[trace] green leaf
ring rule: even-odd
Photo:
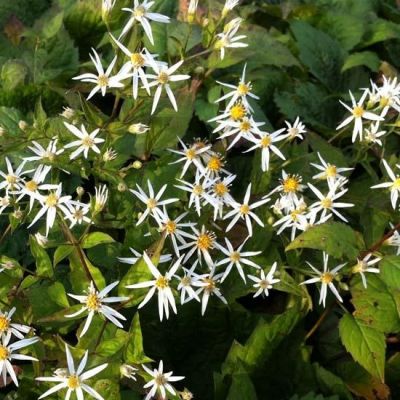
[[[399,25],[390,21],[378,18],[367,25],[367,32],[361,45],[363,47],[371,46],[373,44],[391,39],[400,39],[400,29]]]
[[[370,70],[375,72],[378,71],[381,62],[377,54],[369,51],[365,51],[363,52],[359,52],[351,54],[346,58],[342,67],[341,71],[343,72],[349,69],[360,66],[367,66]]]
[[[127,363],[138,364],[147,363],[153,361],[145,355],[143,347],[143,341],[141,328],[140,324],[139,313],[137,312],[134,317],[131,324],[129,332],[129,336],[128,341],[125,352],[125,359]]]
[[[59,246],[58,246],[54,253],[53,260],[53,266],[55,267],[63,260],[71,254],[74,250],[74,246],[72,245],[61,245]]]
[[[387,286],[398,291],[400,287],[400,256],[385,256],[380,262],[380,276]]]
[[[247,373],[243,372],[244,373],[237,373],[232,376],[232,381],[226,400],[257,400],[257,396],[255,388],[252,382]]]
[[[38,275],[43,276],[52,277],[54,273],[52,263],[49,256],[44,248],[39,245],[34,236],[30,235],[29,240],[30,249],[32,254],[36,261],[36,271]]]
[[[98,245],[101,244],[113,243],[114,239],[109,235],[105,233],[101,232],[93,232],[85,235],[81,242],[82,248],[90,248]]]
[[[61,29],[63,25],[63,21],[64,13],[60,12],[53,17],[48,19],[45,23],[42,29],[42,33],[44,38],[48,39],[51,38],[56,35]]]
[[[4,107],[0,107],[0,126],[5,129],[7,134],[11,136],[18,136],[21,132],[18,124],[23,118],[23,117],[20,111],[14,108]]]
[[[309,68],[311,73],[317,78],[326,86],[333,90],[337,90],[338,79],[344,58],[344,52],[339,43],[327,34],[313,27],[307,23],[302,21],[295,21],[290,25],[296,39],[300,54],[299,55],[301,61]]]
[[[366,325],[349,314],[345,314],[340,321],[339,327],[339,331],[342,342],[346,349],[358,363],[362,366],[372,375],[378,378],[383,382],[384,378],[385,352],[386,345],[384,334]]]
[[[385,333],[395,333],[400,331],[400,322],[399,311],[394,298],[383,281],[376,274],[366,272],[367,286],[365,289],[359,276],[356,281],[356,283],[351,287],[352,299],[355,309],[354,316],[359,320],[364,322],[368,326]]]
[[[317,225],[310,228],[298,236],[286,247],[286,251],[302,248],[309,248],[322,250],[334,257],[339,259],[345,256],[351,259],[356,259],[360,251],[364,246],[361,235],[343,223],[335,222],[329,222],[323,224]]]
[[[61,307],[67,308],[70,306],[69,303],[64,286],[59,282],[54,282],[48,289],[48,294],[51,300],[53,301]]]
[[[99,345],[96,350],[96,354],[102,357],[110,357],[116,355],[125,345],[128,339],[128,333],[121,329],[117,329],[114,337],[110,339],[101,341]]]
[[[94,388],[104,399],[111,400],[120,400],[119,388],[120,384],[114,381],[115,380],[105,379],[100,379],[102,380],[97,380],[97,381],[94,386]]]
[[[22,62],[18,60],[7,60],[3,65],[1,69],[0,79],[2,87],[6,90],[11,90],[20,84],[23,83],[28,72],[27,66]]]

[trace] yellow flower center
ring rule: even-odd
[[[167,233],[171,234],[175,233],[177,226],[176,222],[171,220],[169,220],[165,225],[165,229],[167,232]]]
[[[181,284],[184,286],[190,286],[191,284],[191,278],[189,276],[185,276],[181,278]]]
[[[104,87],[108,86],[109,80],[109,79],[106,75],[102,74],[104,75],[99,75],[98,80],[98,84],[100,87]]]
[[[270,285],[269,281],[265,280],[261,280],[259,283],[260,288],[264,289],[268,288],[269,284]]]
[[[237,93],[238,91],[239,95],[247,95],[250,91],[250,86],[244,83],[240,83],[237,88]]]
[[[100,308],[101,302],[96,293],[90,293],[87,297],[86,301],[86,305],[89,310],[92,311],[96,311]]]
[[[203,187],[200,185],[195,185],[193,188],[193,192],[196,196],[200,196],[204,191]]]
[[[198,236],[196,246],[197,244],[198,249],[203,250],[207,250],[212,248],[213,247],[214,239],[213,235],[211,233],[207,232],[208,233],[202,233]]]
[[[227,40],[225,39],[220,39],[215,43],[214,48],[219,50],[220,49],[224,48],[227,44]]]
[[[17,181],[17,177],[14,175],[8,175],[6,176],[6,180],[10,185],[14,185]]]
[[[209,170],[217,172],[220,171],[223,165],[223,163],[222,159],[217,156],[212,156],[214,157],[211,157],[207,164],[207,167]]]
[[[94,141],[89,135],[85,137],[82,140],[82,144],[83,146],[91,148],[94,144]]]
[[[243,105],[243,104],[240,103],[235,105],[230,109],[230,116],[234,121],[239,120],[243,118],[246,114],[246,109]]]
[[[167,382],[166,378],[165,377],[163,374],[159,374],[155,377],[154,381],[155,380],[156,385],[160,386],[164,386]]]
[[[73,214],[73,215],[76,220],[80,220],[82,219],[84,215],[82,210],[76,210]]]
[[[290,212],[290,216],[293,221],[297,221],[298,219],[298,215],[301,213],[300,210],[292,210],[294,211]]]
[[[163,84],[167,84],[169,80],[169,75],[165,72],[160,72],[159,76],[158,74],[158,79],[159,83]]]
[[[249,120],[245,120],[241,122],[240,126],[240,130],[246,132],[248,132],[251,128],[251,122],[250,124]]]
[[[146,13],[146,8],[143,6],[141,5],[135,8],[133,13],[134,17],[139,18],[143,17]]]
[[[298,128],[292,127],[288,129],[289,137],[291,138],[295,138],[299,131]]]
[[[320,279],[322,283],[328,284],[332,282],[334,278],[334,276],[333,274],[329,272],[326,272],[321,275]]]
[[[364,108],[360,106],[356,106],[355,108],[354,106],[353,113],[352,111],[354,117],[357,118],[361,118],[363,116],[364,112]]]
[[[33,192],[37,190],[38,186],[38,184],[33,180],[29,181],[25,184],[26,191],[27,190]]]
[[[1,361],[5,361],[9,356],[9,351],[7,347],[0,345],[0,359]]]
[[[381,97],[380,102],[380,106],[382,107],[386,107],[389,103],[389,98],[387,97]]]
[[[43,158],[47,158],[49,161],[53,161],[55,157],[55,154],[53,152],[49,151],[45,151],[44,156],[43,154]]]
[[[186,151],[186,156],[189,160],[193,160],[196,156],[196,152],[195,150],[191,148]]]
[[[3,315],[1,315],[0,318],[0,333],[6,332],[9,328],[10,324],[9,320]]]
[[[147,207],[150,209],[152,209],[156,207],[157,205],[157,201],[153,198],[149,198],[151,199],[148,199],[147,203]]]
[[[213,292],[216,286],[215,281],[211,278],[204,278],[203,280],[207,285],[206,287],[205,285],[205,290],[209,292]]]
[[[366,262],[365,264],[362,260],[358,260],[356,265],[352,268],[352,272],[354,273],[358,273],[363,272],[366,266]]]
[[[225,195],[225,194],[229,192],[229,190],[227,186],[222,182],[220,182],[214,185],[214,191],[216,194],[216,195],[221,197]]]
[[[133,67],[138,68],[143,66],[145,62],[145,60],[141,53],[132,53],[130,57]]]
[[[323,208],[327,209],[331,208],[332,204],[332,200],[328,198],[324,198],[320,203]]]
[[[78,376],[74,375],[70,375],[67,379],[67,384],[68,388],[74,390],[80,386],[80,384]]]
[[[164,289],[168,287],[169,285],[169,279],[163,276],[159,276],[161,277],[158,277],[155,283],[155,286],[159,289]]]
[[[240,254],[239,252],[235,251],[230,255],[230,260],[233,262],[237,262],[241,259]]]
[[[334,165],[329,165],[328,163],[328,166],[325,171],[325,173],[327,177],[332,178],[336,177],[337,173],[337,167]]]
[[[248,204],[242,204],[240,207],[240,212],[242,215],[246,215],[250,212],[250,208]]]
[[[58,197],[55,193],[50,193],[46,198],[45,202],[46,206],[50,207],[54,207],[57,206],[59,198]]]
[[[394,181],[392,185],[392,189],[399,190],[400,188],[400,177],[397,177]]]
[[[299,189],[300,180],[298,177],[292,176],[290,176],[287,178],[282,182],[283,190],[286,193],[290,193],[290,192],[294,193],[295,192]]]
[[[261,139],[260,144],[262,148],[266,148],[270,146],[272,141],[271,140],[270,136],[265,136]]]

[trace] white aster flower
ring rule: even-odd
[[[367,288],[367,280],[365,274],[367,272],[374,273],[378,273],[378,275],[380,271],[379,268],[371,267],[374,265],[380,261],[381,261],[381,257],[377,257],[371,260],[370,259],[372,255],[372,253],[368,253],[363,259],[358,259],[357,257],[357,263],[352,269],[352,273],[357,274],[355,273],[359,273],[361,276],[362,282],[364,287]]]
[[[65,316],[72,318],[77,316],[87,311],[88,315],[84,326],[80,334],[80,338],[87,332],[94,316],[97,313],[102,315],[118,327],[123,329],[123,326],[118,319],[125,321],[126,319],[124,316],[109,306],[110,303],[123,302],[129,299],[128,297],[106,297],[109,292],[119,284],[118,280],[98,292],[91,281],[86,295],[76,295],[68,293],[68,295],[83,304],[82,308],[75,313],[67,315]]]
[[[70,156],[71,160],[76,158],[79,154],[83,152],[85,158],[87,158],[89,150],[91,150],[100,155],[100,150],[96,145],[105,141],[104,139],[98,138],[95,136],[99,133],[100,129],[96,129],[89,134],[83,124],[81,126],[81,130],[74,126],[66,122],[63,123],[69,131],[80,139],[64,145],[64,148],[78,147]]]
[[[229,274],[234,265],[235,266],[241,278],[246,282],[245,274],[244,273],[242,264],[250,266],[257,269],[262,268],[257,264],[247,258],[252,257],[261,254],[261,251],[250,251],[242,252],[242,248],[246,243],[249,237],[236,249],[235,249],[230,241],[225,237],[226,248],[219,244],[216,244],[216,247],[227,257],[221,260],[215,264],[215,268],[222,265],[228,264],[224,273],[221,278],[221,283],[225,280]]]
[[[180,293],[180,301],[182,305],[191,300],[194,299],[200,302],[200,299],[193,287],[199,287],[206,286],[206,284],[202,279],[207,276],[207,274],[199,275],[194,272],[198,264],[198,260],[196,260],[190,269],[184,268],[183,266],[184,275],[181,277],[175,275],[176,278],[180,280],[177,288]]]
[[[242,39],[246,38],[246,35],[236,35],[242,21],[242,18],[238,17],[228,23],[224,28],[224,32],[220,33],[216,35],[217,39],[214,45],[215,49],[220,51],[220,55],[221,59],[224,59],[225,53],[225,48],[240,48],[247,47],[248,44],[240,42]]]
[[[285,131],[285,127],[272,133],[264,132],[260,134],[248,137],[248,140],[255,144],[243,153],[249,152],[260,147],[261,151],[261,165],[262,171],[268,171],[269,167],[270,159],[270,151],[271,151],[283,160],[285,160],[285,158],[281,151],[273,144],[280,141],[286,138],[287,136],[281,133]]]
[[[372,186],[371,188],[375,189],[378,188],[390,188],[390,193],[391,203],[394,210],[396,207],[400,191],[400,177],[399,175],[395,175],[393,171],[387,162],[383,159],[383,163],[388,175],[392,181],[390,182],[386,182]],[[400,164],[396,164],[396,168],[400,168]]]
[[[121,37],[127,33],[131,28],[135,22],[139,22],[142,26],[150,42],[154,45],[154,41],[151,26],[149,21],[154,21],[162,23],[169,23],[171,19],[167,16],[157,13],[150,12],[150,8],[154,5],[155,1],[144,0],[141,4],[138,0],[134,0],[134,8],[124,8],[121,10],[131,13],[130,19],[129,20],[123,29],[120,36]]]
[[[260,270],[260,277],[251,275],[248,275],[249,279],[250,279],[254,282],[253,287],[258,289],[253,296],[254,298],[260,296],[258,295],[262,295],[269,296],[269,289],[272,289],[274,284],[280,282],[280,279],[273,278],[276,271],[277,266],[277,262],[274,262],[266,276],[264,270]]]
[[[365,129],[365,136],[364,138],[367,143],[377,144],[382,147],[382,142],[380,138],[386,134],[386,130],[380,130],[380,125],[378,120],[377,122],[370,125],[370,127]]]
[[[72,394],[74,392],[78,400],[84,400],[84,392],[85,392],[97,400],[104,400],[102,396],[90,386],[85,383],[85,381],[93,377],[105,369],[109,365],[106,363],[102,364],[94,368],[88,370],[84,372],[88,359],[88,352],[87,349],[76,370],[75,367],[73,357],[66,343],[65,347],[68,369],[68,371],[62,371],[62,373],[56,374],[53,376],[39,377],[35,379],[44,382],[56,382],[56,385],[41,395],[39,399],[46,397],[61,390],[67,389],[65,400],[69,400]]]
[[[0,189],[6,189],[7,196],[10,191],[16,191],[22,189],[22,176],[27,173],[32,172],[32,170],[28,171],[23,171],[25,165],[25,161],[24,159],[18,167],[17,167],[15,171],[8,157],[5,157],[6,164],[7,168],[7,172],[0,171],[0,175],[4,180],[0,184]]]
[[[64,214],[64,219],[68,219],[70,221],[70,225],[69,228],[73,228],[76,224],[81,225],[84,221],[84,223],[91,224],[92,222],[90,218],[85,215],[90,211],[90,206],[85,204],[67,204],[67,206],[68,212]]]
[[[10,311],[6,312],[0,311],[0,334],[3,341],[5,341],[6,337],[13,335],[19,339],[23,339],[25,334],[27,334],[31,329],[29,326],[12,322],[11,319],[17,308],[13,307]]]
[[[255,209],[268,202],[270,199],[268,198],[260,200],[252,204],[249,204],[251,191],[251,182],[246,191],[244,198],[243,203],[236,203],[232,205],[233,210],[227,213],[223,218],[226,219],[233,218],[229,224],[226,229],[226,233],[236,224],[239,219],[244,219],[248,230],[249,236],[252,236],[253,231],[252,226],[252,219],[260,226],[264,227],[263,223],[260,219],[253,211]]]
[[[218,286],[223,273],[215,274],[214,268],[209,274],[202,278],[203,282],[205,285],[201,287],[197,290],[197,295],[202,293],[201,306],[201,314],[204,315],[208,305],[209,299],[212,295],[216,296],[226,305],[228,304],[226,299],[222,294]]]
[[[354,124],[352,138],[352,142],[355,142],[358,136],[361,141],[363,138],[363,120],[378,121],[384,120],[384,118],[373,113],[365,110],[364,105],[364,101],[368,93],[369,92],[365,90],[359,101],[357,103],[352,93],[349,91],[350,96],[352,104],[351,107],[341,101],[340,102],[352,115],[348,117],[336,128],[338,130],[346,126],[354,121]]]
[[[142,365],[143,369],[153,378],[149,382],[144,385],[144,389],[151,388],[147,395],[146,394],[145,400],[148,400],[156,396],[157,392],[161,397],[159,398],[166,399],[167,397],[167,391],[174,396],[176,396],[176,392],[174,388],[170,383],[178,381],[185,379],[183,376],[172,376],[173,372],[163,372],[163,361],[161,360],[157,369],[152,370],[144,365]]]
[[[299,175],[295,174],[287,174],[282,168],[282,177],[280,180],[280,185],[278,185],[274,191],[278,191],[278,192],[282,193],[282,201],[285,201],[288,206],[292,209],[296,206],[297,195],[303,191],[306,186],[301,183],[303,178]]]
[[[311,163],[311,165],[321,171],[317,174],[313,176],[313,179],[323,179],[328,181],[333,184],[337,179],[345,177],[340,173],[353,170],[355,168],[339,168],[335,165],[327,162],[323,159],[318,151],[318,155],[321,165],[315,163]]]
[[[95,197],[94,210],[95,212],[99,212],[103,210],[107,201],[108,197],[108,189],[106,185],[101,185],[97,187],[95,187]]]
[[[246,82],[246,76],[245,78],[247,64],[245,64],[242,73],[241,78],[237,86],[230,84],[217,81],[217,83],[232,90],[216,100],[215,103],[221,102],[221,101],[229,99],[229,101],[226,107],[227,109],[232,107],[236,102],[240,100],[240,101],[248,110],[253,111],[248,101],[247,96],[257,100],[260,98],[252,93],[251,94],[252,88],[251,82]]]
[[[94,96],[100,90],[103,96],[105,96],[107,88],[119,88],[124,87],[124,84],[119,81],[126,79],[130,76],[125,73],[121,72],[113,76],[110,76],[117,60],[117,56],[115,56],[106,70],[104,71],[100,58],[97,52],[92,48],[94,54],[94,58],[90,53],[90,57],[97,71],[97,74],[89,73],[85,73],[80,75],[73,78],[75,80],[80,80],[84,82],[95,84],[94,88],[92,89],[87,98],[88,100]]]
[[[25,157],[24,160],[27,161],[45,161],[50,162],[54,161],[57,156],[64,152],[64,148],[58,149],[57,151],[57,145],[58,139],[54,139],[49,142],[45,149],[42,145],[35,141],[32,141],[33,146],[27,146],[36,156]]]
[[[343,301],[333,282],[339,270],[343,268],[347,263],[341,264],[337,266],[331,270],[328,269],[328,261],[329,255],[323,252],[323,271],[318,270],[308,262],[307,263],[310,267],[318,276],[307,280],[300,284],[309,284],[319,282],[321,283],[321,288],[320,293],[319,304],[323,304],[323,308],[325,306],[328,286],[338,301],[342,302]]]
[[[109,13],[112,9],[114,6],[116,2],[116,0],[102,0],[102,13],[105,14]]]
[[[145,219],[148,215],[152,215],[154,217],[158,224],[161,224],[161,220],[163,216],[163,213],[160,207],[174,202],[180,199],[174,198],[164,200],[160,200],[167,187],[167,184],[163,185],[159,191],[156,195],[152,186],[150,180],[147,180],[149,195],[146,194],[138,184],[136,184],[138,191],[131,189],[130,190],[139,200],[145,204],[147,208],[140,217],[136,225],[140,225]]]
[[[179,110],[178,109],[176,101],[170,85],[171,82],[176,82],[184,80],[190,79],[190,75],[183,75],[181,74],[173,75],[176,70],[184,63],[183,59],[170,67],[165,65],[161,65],[153,60],[149,60],[150,64],[155,74],[147,74],[147,78],[154,79],[151,83],[148,84],[148,87],[152,87],[157,86],[154,96],[151,114],[153,114],[157,107],[163,88],[164,88],[169,99],[175,111]]]
[[[379,100],[379,106],[383,107],[382,112],[382,116],[386,115],[391,107],[399,113],[400,111],[400,85],[397,81],[397,77],[391,78],[386,78],[386,76],[383,76],[383,83],[381,87],[378,87],[374,84],[371,85],[376,88],[377,95]]]
[[[227,170],[223,168],[225,164],[225,161],[223,157],[219,154],[214,152],[210,154],[206,152],[202,154],[203,161],[204,161],[206,165],[205,168],[204,172],[204,176],[208,178],[214,178],[218,177],[223,173],[228,175],[231,174]]]
[[[222,16],[223,18],[227,15],[229,11],[234,10],[232,9],[238,5],[240,0],[226,0],[222,11]]]
[[[223,178],[217,178],[213,181],[212,186],[212,191],[211,195],[215,200],[214,204],[212,204],[214,208],[214,221],[218,218],[216,217],[223,218],[223,211],[224,205],[233,206],[235,202],[234,198],[230,195],[230,187],[232,183],[236,178],[236,175],[229,175]]]
[[[299,117],[298,116],[293,124],[293,125],[287,121],[284,122],[287,126],[287,133],[286,137],[291,141],[295,139],[296,138],[298,138],[302,140],[304,139],[302,133],[306,133],[305,125],[301,122]]]
[[[169,283],[181,264],[183,256],[182,256],[173,264],[165,275],[162,275],[160,271],[156,267],[148,256],[146,252],[143,253],[143,258],[150,271],[155,279],[148,281],[140,282],[136,284],[126,286],[126,288],[132,289],[143,288],[150,288],[150,289],[145,297],[138,307],[140,309],[152,298],[156,291],[158,296],[158,305],[160,321],[162,321],[165,313],[166,319],[169,319],[169,307],[171,307],[174,313],[177,314],[176,304],[172,290]]]
[[[127,364],[124,364],[120,366],[120,371],[121,375],[129,379],[131,379],[135,381],[137,380],[136,377],[136,371],[138,371],[138,369],[132,366]]]
[[[19,340],[9,344],[10,338],[11,340],[11,335],[7,335],[1,339],[0,344],[0,373],[3,379],[3,386],[6,386],[7,382],[7,373],[17,387],[18,385],[18,380],[11,361],[17,360],[28,361],[38,361],[36,358],[29,356],[21,354],[15,354],[15,351],[31,345],[39,341],[39,337],[34,337],[26,339]]]
[[[319,200],[310,206],[310,212],[317,213],[321,211],[320,217],[322,220],[326,216],[332,213],[338,217],[345,222],[348,222],[346,218],[337,211],[338,208],[344,208],[353,207],[355,204],[339,202],[336,201],[346,193],[348,189],[344,189],[337,193],[336,192],[339,186],[335,184],[329,188],[329,192],[324,196],[315,186],[310,183],[308,183],[309,188],[312,190]]]

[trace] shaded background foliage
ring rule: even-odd
[[[306,181],[314,174],[309,166],[318,151],[342,166],[355,166],[347,199],[357,205],[350,211],[352,231],[337,223],[328,228],[329,243],[316,244],[324,233],[313,230],[309,246],[295,241],[290,246],[293,251],[284,251],[289,239],[277,237],[269,224],[265,229],[256,228],[252,248],[264,251],[261,260],[267,265],[277,260],[286,265],[298,265],[302,259],[318,260],[319,254],[306,249],[300,254],[299,248],[320,248],[338,258],[355,259],[362,248],[368,248],[383,235],[389,221],[396,222],[397,215],[380,193],[365,191],[378,180],[377,157],[352,144],[346,134],[329,144],[344,113],[338,99],[348,99],[348,91],[368,86],[370,78],[378,82],[381,75],[396,76],[400,63],[400,12],[397,2],[388,0],[334,0],[266,1],[243,1],[237,12],[246,22],[247,48],[229,51],[224,61],[216,55],[184,64],[188,72],[201,75],[206,68],[214,69],[213,74],[203,80],[196,95],[180,91],[177,104],[186,104],[178,114],[165,108],[151,120],[150,140],[125,134],[129,125],[136,122],[149,123],[149,100],[143,99],[143,107],[132,110],[133,102],[128,99],[121,106],[118,118],[106,127],[114,137],[113,147],[120,154],[111,167],[119,171],[138,158],[144,162],[143,170],[128,169],[119,175],[100,167],[86,180],[85,165],[68,165],[74,173],[70,178],[63,177],[65,192],[73,192],[78,185],[90,190],[96,182],[105,181],[115,188],[120,182],[130,187],[149,178],[153,181],[173,183],[179,167],[167,164],[174,158],[164,150],[176,144],[176,134],[188,140],[198,136],[211,138],[212,127],[207,121],[218,113],[214,100],[221,94],[214,80],[231,82],[239,77],[245,62],[255,92],[261,98],[255,109],[255,120],[267,121],[267,127],[281,127],[284,120],[301,116],[309,130],[305,141],[290,148],[288,158],[294,160],[286,172],[301,173]],[[394,255],[385,259],[380,277],[370,277],[368,290],[362,290],[360,282],[351,283],[352,300],[346,299],[346,307],[356,313],[358,319],[343,317],[338,330],[340,315],[332,311],[309,340],[306,335],[324,311],[318,307],[306,316],[302,304],[307,298],[301,289],[282,287],[265,299],[252,299],[249,289],[231,279],[227,280],[226,296],[230,304],[228,309],[213,302],[205,316],[201,317],[196,304],[189,304],[167,322],[159,323],[155,305],[143,309],[129,333],[116,335],[114,327],[107,326],[98,355],[105,357],[124,351],[123,346],[129,343],[132,362],[163,359],[177,374],[186,376],[185,385],[200,399],[241,399],[342,400],[356,398],[377,399],[400,398],[399,308],[400,260]],[[69,105],[80,110],[88,122],[96,126],[104,124],[112,110],[115,97],[96,98],[90,105],[77,92],[86,89],[70,81],[89,60],[88,54],[91,46],[102,49],[105,60],[111,61],[112,52],[105,39],[106,32],[98,0],[30,0],[0,1],[0,123],[9,135],[0,142],[4,151],[25,153],[26,141],[21,140],[20,120],[36,124],[32,139],[46,132],[60,132],[62,106]],[[19,270],[11,278],[0,275],[0,297],[9,299],[17,282],[22,290],[13,300],[21,309],[21,314],[40,330],[54,352],[45,352],[38,344],[36,351],[51,363],[61,356],[51,333],[70,334],[70,341],[77,341],[70,332],[75,323],[61,318],[69,304],[64,294],[79,286],[78,278],[70,280],[67,250],[59,247],[46,252],[29,239],[29,232],[11,220],[14,235],[4,237],[0,252],[26,266],[36,265],[41,274],[52,278],[48,281],[23,278]],[[97,225],[107,236],[94,238],[86,253],[90,262],[98,266],[107,281],[120,279],[130,268],[117,262],[116,256],[127,254],[128,246],[144,249],[154,241],[155,233],[149,238],[143,236],[148,227],[134,227],[132,199],[127,195],[112,189],[108,214]],[[236,148],[228,158],[228,169],[244,182],[250,178],[256,193],[266,193],[276,177],[269,173],[261,173],[257,156],[244,155]],[[161,56],[178,57],[188,26],[179,22],[154,26],[155,45],[152,49]],[[171,16],[179,15],[178,1],[158,1],[157,10]],[[123,387],[118,395],[110,394],[107,399],[134,399],[140,396]],[[202,40],[200,27],[195,26],[188,49],[196,49]],[[19,391],[21,398],[30,398],[32,389],[30,379],[23,379]],[[399,135],[391,135],[386,144],[387,155],[399,149]],[[101,330],[101,321],[95,321],[89,336],[96,337]],[[95,346],[87,337],[76,343],[79,349]],[[7,215],[1,215],[0,223],[2,233],[10,222]],[[120,15],[110,21],[111,28],[123,24]],[[235,196],[241,196],[247,184],[233,189]],[[183,196],[171,186],[170,195]],[[24,372],[28,378],[35,373],[27,368]],[[266,221],[272,216],[268,210],[262,218]],[[5,391],[0,398],[12,399]],[[31,252],[26,251],[26,243],[30,243]]]

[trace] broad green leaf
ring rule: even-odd
[[[226,400],[244,400],[242,399],[251,400],[257,400],[257,396],[255,388],[249,376],[244,372],[242,373],[237,373],[232,376],[232,381]]]
[[[36,271],[39,276],[53,277],[54,272],[52,263],[50,258],[45,249],[39,245],[34,236],[30,235],[29,240],[30,249],[32,254],[36,261]]]
[[[328,222],[323,224],[317,225],[310,228],[298,236],[286,247],[286,251],[302,248],[309,248],[321,250],[336,258],[340,259],[345,256],[350,259],[356,259],[359,254],[360,250],[364,247],[362,238],[359,233],[353,230],[347,225],[337,222]]]
[[[371,46],[373,44],[383,41],[391,39],[400,39],[400,29],[399,25],[390,21],[379,18],[375,20],[367,25],[367,32],[362,43],[363,47]]]
[[[362,366],[372,375],[378,378],[383,382],[384,378],[385,352],[386,345],[384,334],[375,329],[368,326],[363,323],[349,314],[345,314],[340,321],[339,327],[339,331],[342,342],[346,349],[358,363]]]
[[[0,107],[0,126],[11,136],[18,136],[21,131],[18,125],[19,121],[23,119],[22,113],[18,110],[14,108],[4,107]]]
[[[351,68],[360,66],[364,66],[368,67],[371,71],[375,72],[378,71],[381,62],[377,54],[370,51],[365,51],[363,52],[359,52],[350,54],[345,60],[343,66],[341,70],[343,72]]]
[[[90,248],[101,244],[105,244],[114,242],[114,239],[109,235],[103,232],[93,232],[86,234],[83,238],[81,242],[82,248]]]
[[[139,316],[139,312],[137,312],[133,319],[130,327],[128,340],[127,345],[125,351],[125,359],[127,363],[138,364],[147,363],[153,361],[145,355],[143,347],[143,340]]]
[[[61,245],[57,247],[54,253],[53,260],[53,266],[55,267],[63,260],[71,254],[74,250],[75,249],[73,245]]]
[[[49,285],[48,292],[49,298],[61,307],[67,308],[69,307],[69,303],[64,286],[59,282],[54,282],[50,287]]]
[[[101,380],[97,380],[93,388],[105,399],[110,400],[120,400],[119,386],[120,386],[118,383],[113,380],[107,379],[99,379]]]
[[[9,60],[4,63],[1,69],[0,79],[2,87],[7,90],[11,90],[20,84],[23,83],[28,72],[27,66],[22,62],[18,60]]]
[[[110,339],[102,340],[96,350],[96,354],[102,357],[110,357],[116,355],[125,345],[129,337],[128,333],[121,329],[117,329],[114,337]]]
[[[381,279],[385,282],[387,286],[398,291],[400,287],[400,256],[385,256],[380,262],[380,275]]]

